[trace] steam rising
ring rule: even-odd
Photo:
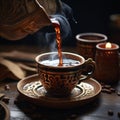
[[[70,42],[68,41],[72,35],[72,33],[70,25],[68,21],[64,16],[60,15],[54,15],[51,17],[55,17],[56,21],[57,19],[60,24],[60,28],[62,43],[66,42],[64,43],[66,43]],[[41,45],[41,43],[44,43],[44,46],[49,45],[49,47],[53,47],[51,49],[52,52],[53,50],[52,49],[56,47],[56,42],[55,44],[56,40],[56,35],[55,31],[51,30],[51,32],[46,31],[48,30],[42,31],[41,30],[37,32],[37,37]],[[50,29],[52,29],[51,27]]]
[[[44,46],[43,45],[48,49],[49,47],[51,52],[55,52],[55,51],[57,52],[58,51],[57,48],[56,39],[56,35],[55,31],[50,32],[46,31],[41,32],[40,30],[38,33],[37,31],[37,39],[39,40],[40,46]],[[50,16],[56,19],[60,24],[61,39],[63,41],[61,41],[63,45],[64,41],[66,44],[72,34],[70,25],[68,21],[64,16],[60,15],[52,15],[54,16]],[[54,57],[55,56],[52,56],[52,60]],[[54,30],[54,27],[53,28]]]
[[[51,52],[57,51],[57,47],[56,49],[57,46],[56,41],[56,33],[46,33],[46,41],[50,48]]]

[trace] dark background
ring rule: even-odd
[[[99,32],[103,33],[108,34],[109,30],[110,19],[110,15],[115,14],[120,14],[120,0],[73,0],[75,1],[71,0],[61,0],[66,3],[73,9],[73,13],[75,18],[78,23],[78,24],[73,27],[75,27],[75,31],[76,33],[85,32]]]

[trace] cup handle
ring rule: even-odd
[[[81,77],[78,83],[79,85],[81,82],[81,81],[91,78],[95,70],[95,62],[91,59],[93,58],[88,58],[85,62],[83,72],[85,70],[86,72],[86,69],[89,65],[91,69],[91,70],[87,72],[87,75]]]

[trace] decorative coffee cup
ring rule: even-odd
[[[35,59],[35,60],[37,64],[38,73],[40,81],[45,89],[47,94],[53,96],[59,97],[63,97],[71,95],[72,91],[77,85],[78,84],[80,84],[80,82],[89,78],[92,77],[93,74],[95,69],[95,63],[91,58],[86,60],[85,59],[85,58],[77,54],[68,52],[62,52],[63,58],[63,64],[62,66],[58,66],[59,62],[58,52],[47,52],[49,53],[45,53],[38,55]],[[88,72],[86,73],[88,74],[83,77],[81,77],[82,72],[86,71]],[[87,67],[91,67],[92,68],[91,71],[87,71],[87,68]]]

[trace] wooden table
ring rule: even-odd
[[[24,99],[21,98],[17,90],[17,86],[16,88],[18,81],[16,80],[6,79],[0,82],[0,93],[4,93],[6,95],[5,96],[9,97],[9,101],[7,104],[8,107],[10,111],[10,120],[119,120],[120,118],[120,96],[116,93],[119,91],[120,93],[120,80],[116,85],[110,86],[116,90],[111,93],[107,92],[101,92],[101,93],[98,98],[97,98],[89,103],[86,104],[82,106],[76,107],[78,108],[64,109],[54,109],[43,107],[33,104],[32,104]],[[36,54],[36,55],[46,51],[49,51],[49,49],[43,48],[42,49],[37,46],[29,46],[11,45],[5,46],[7,45],[1,45],[0,48],[0,52],[9,52],[15,50],[19,51],[32,53]],[[76,52],[75,47],[67,47],[63,48],[63,52],[64,51]],[[10,89],[6,89],[6,85],[7,85],[11,88]],[[28,75],[31,75],[33,73],[28,73]]]

